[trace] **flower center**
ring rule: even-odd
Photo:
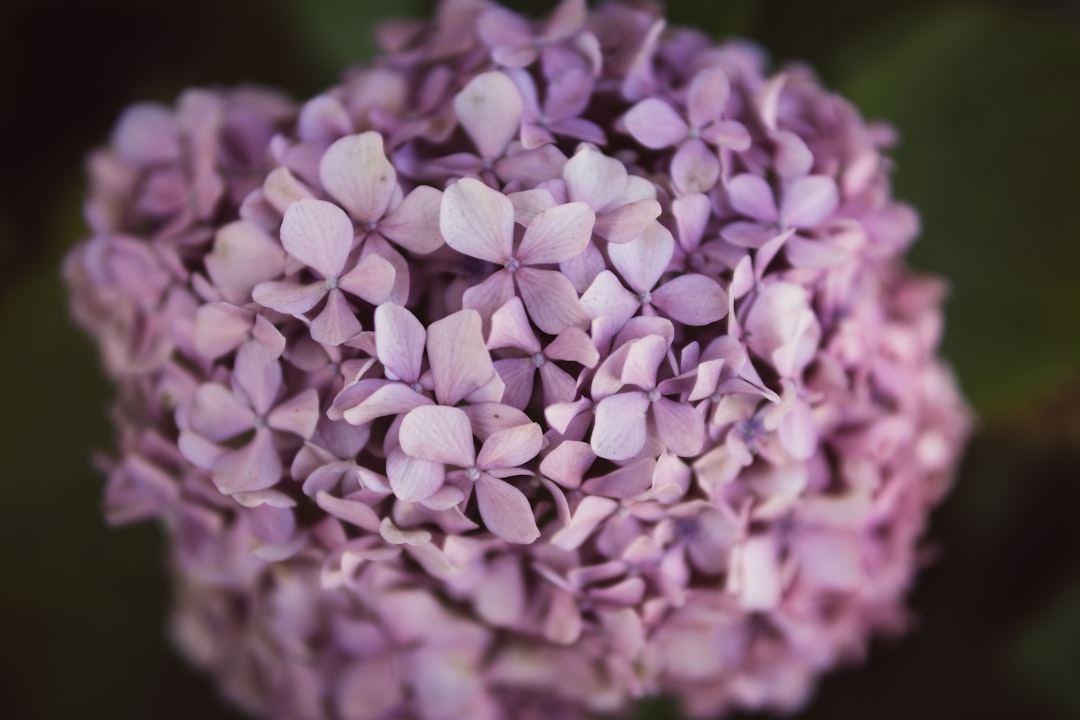
[[[540,368],[546,363],[546,359],[542,353],[538,352],[532,356],[531,360],[535,368]]]
[[[658,390],[654,389],[648,393],[648,400],[652,403],[654,403],[660,399],[661,395]]]
[[[507,261],[504,266],[509,272],[513,273],[517,271],[520,267],[520,261],[515,257],[510,257]]]
[[[640,293],[638,297],[640,302],[643,304],[649,304],[651,301],[651,291],[645,291]]]
[[[696,127],[690,127],[687,133],[687,138],[693,140],[699,139],[701,134],[700,129]]]
[[[323,282],[327,290],[334,290],[338,288],[338,280],[335,276],[335,278],[328,278]]]
[[[420,382],[415,382],[410,385],[410,388],[417,393],[422,393],[424,388]]]
[[[466,469],[466,475],[468,479],[475,482],[480,477],[480,470],[474,466]]]
[[[369,220],[365,226],[368,232],[374,232],[376,229],[378,224],[376,220]]]
[[[256,416],[253,422],[254,429],[258,430],[263,428],[267,426],[267,421],[265,416]]]

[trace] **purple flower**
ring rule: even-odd
[[[255,716],[317,720],[567,718],[619,713],[644,694],[669,693],[696,717],[746,708],[792,710],[805,701],[820,674],[858,653],[877,630],[895,630],[915,571],[927,514],[947,488],[970,425],[969,414],[937,352],[943,284],[910,271],[901,255],[919,229],[912,209],[890,198],[886,132],[829,92],[803,67],[766,75],[765,53],[743,41],[716,45],[699,32],[669,27],[650,6],[565,0],[546,21],[535,23],[483,0],[444,0],[432,21],[397,23],[380,31],[385,55],[297,108],[264,91],[189,91],[174,108],[141,104],[122,115],[109,148],[93,155],[87,218],[93,234],[64,261],[73,315],[95,338],[117,390],[115,455],[107,459],[106,516],[114,524],[156,517],[168,530],[177,646],[216,679],[229,699]]]

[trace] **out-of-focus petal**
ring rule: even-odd
[[[728,199],[734,209],[741,214],[765,223],[775,223],[779,217],[773,193],[766,180],[758,176],[746,173],[735,176],[727,183]]]
[[[839,197],[837,185],[831,177],[820,175],[812,175],[799,178],[788,184],[784,190],[780,208],[780,217],[789,227],[804,228],[811,228],[819,224],[835,211],[838,205]]]
[[[635,105],[624,117],[625,127],[632,137],[646,147],[652,149],[660,149],[675,145],[686,138],[689,128],[686,123],[673,108],[664,101],[654,98],[648,98]]]

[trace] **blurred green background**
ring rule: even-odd
[[[818,67],[825,83],[849,97],[869,116],[892,120],[903,138],[896,152],[895,193],[921,209],[924,230],[911,261],[952,281],[945,349],[980,417],[980,425],[954,493],[935,515],[931,533],[940,556],[922,577],[910,601],[920,625],[902,640],[874,643],[868,664],[831,675],[801,718],[1080,718],[1080,223],[1080,6],[1049,1],[867,3],[852,0],[672,2],[668,11],[671,22],[701,26],[715,37],[746,36],[764,43],[776,61],[803,59]],[[398,0],[389,11],[360,0],[159,3],[142,0],[0,0],[0,327],[3,331],[0,449],[0,548],[0,718],[235,718],[206,682],[175,657],[165,635],[167,593],[161,568],[161,536],[149,525],[109,531],[100,517],[102,478],[90,468],[90,455],[110,442],[103,411],[109,395],[91,345],[67,322],[58,266],[65,249],[85,233],[80,214],[84,154],[104,140],[122,107],[141,98],[170,102],[187,85],[250,82],[282,87],[299,99],[333,83],[344,64],[370,56],[372,23],[387,13],[414,14],[429,11],[431,2]],[[643,707],[640,718],[674,717],[662,702]],[[551,2],[517,3],[517,8],[542,13]]]

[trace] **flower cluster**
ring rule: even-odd
[[[534,22],[482,0],[445,0],[433,21],[388,24],[379,33],[385,54],[301,107],[266,91],[189,91],[174,108],[141,104],[122,116],[110,147],[91,158],[90,238],[71,251],[65,266],[75,317],[97,340],[117,391],[118,449],[107,465],[106,513],[113,523],[157,517],[169,531],[177,640],[192,660],[214,673],[230,700],[265,718],[339,720],[568,717],[624,709],[636,697],[669,692],[694,716],[711,716],[728,708],[797,707],[823,670],[860,656],[871,632],[900,628],[926,514],[947,488],[969,422],[952,379],[937,357],[942,284],[909,271],[899,257],[918,231],[915,213],[889,196],[888,128],[867,122],[799,65],[769,75],[758,49],[670,27],[649,7],[564,0],[547,20]]]

